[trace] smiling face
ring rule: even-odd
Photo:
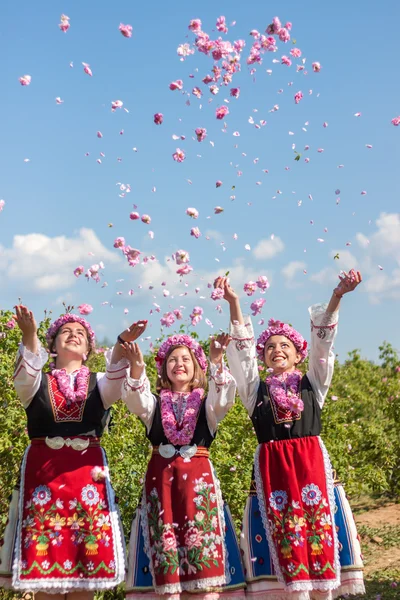
[[[85,360],[84,355],[87,356],[90,350],[87,331],[79,322],[71,322],[63,325],[58,331],[55,339],[52,345],[52,349],[58,356],[63,355],[75,360]]]
[[[273,369],[274,375],[288,371],[293,371],[300,362],[301,360],[301,355],[297,350],[293,343],[287,337],[280,335],[274,335],[269,338],[266,343],[264,349],[264,361],[267,367]]]
[[[166,374],[171,384],[173,391],[190,391],[195,371],[193,360],[190,350],[185,346],[181,346],[172,350],[172,351],[166,358]]]

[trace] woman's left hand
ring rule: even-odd
[[[352,292],[362,281],[362,277],[360,272],[353,269],[351,269],[348,273],[344,272],[339,275],[340,282],[334,290],[336,296],[340,297],[347,293]]]
[[[222,360],[224,352],[231,340],[230,334],[220,334],[215,338],[211,341],[210,348],[210,361],[215,364],[222,364]]]
[[[133,342],[137,339],[143,334],[146,329],[148,321],[146,320],[139,320],[131,325],[128,329],[124,330],[120,335],[120,337],[124,342],[128,343]]]

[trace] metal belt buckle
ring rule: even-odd
[[[162,457],[166,458],[170,458],[174,456],[176,454],[176,450],[174,446],[171,444],[160,444],[159,447],[159,453]]]
[[[65,440],[62,436],[57,436],[53,438],[49,438],[48,435],[45,440],[46,445],[52,449],[58,450],[64,447],[64,445],[68,447],[72,447],[72,449],[78,451],[82,451],[88,448],[90,443],[90,439],[73,438],[75,439],[66,438]]]
[[[189,445],[182,446],[179,451],[180,456],[185,459],[190,459],[196,454],[197,450],[197,445],[195,444],[191,446]]]

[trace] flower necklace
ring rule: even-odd
[[[170,390],[166,389],[161,390],[160,396],[161,400],[161,415],[163,430],[169,442],[175,446],[181,446],[188,445],[193,437],[197,421],[198,414],[205,391],[201,388],[196,388],[186,396],[186,407],[181,419],[178,421],[174,411],[174,402],[173,400],[175,393]]]
[[[66,400],[68,405],[79,400],[85,400],[87,393],[87,386],[88,376],[90,372],[87,366],[82,366],[78,371],[74,381],[74,385],[73,388],[71,387],[70,378],[65,369],[57,369],[53,368],[51,371],[51,375],[56,379],[57,385],[59,390]]]
[[[289,411],[288,410],[297,414],[304,410],[304,404],[299,393],[302,374],[298,369],[292,372],[285,372],[279,375],[271,375],[266,378],[266,384],[268,385],[271,396],[281,410]]]

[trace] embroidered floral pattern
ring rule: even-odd
[[[151,550],[155,574],[174,574],[177,570],[180,575],[197,573],[211,567],[211,563],[218,567],[223,557],[222,546],[223,541],[219,529],[217,501],[217,496],[212,490],[215,484],[207,483],[203,477],[194,481],[194,491],[197,495],[193,498],[197,510],[192,520],[188,519],[182,527],[172,523],[164,523],[163,518],[163,511],[156,487],[147,495],[147,508]]]
[[[283,571],[289,578],[295,577],[302,571],[316,575],[321,575],[329,569],[334,573],[334,566],[324,557],[325,549],[333,546],[333,538],[332,521],[329,512],[329,506],[320,489],[316,484],[310,483],[301,489],[301,501],[293,500],[289,503],[287,492],[282,490],[271,492],[268,501],[267,511],[270,531],[278,552]],[[309,557],[319,557],[319,560],[309,560],[307,565],[296,560],[295,547],[306,548]]]
[[[46,509],[44,508],[51,500],[51,491],[46,485],[40,485],[33,491],[31,499],[26,504],[27,513],[22,525],[25,530],[25,536],[23,540],[24,547],[29,548],[34,542],[36,545],[36,552],[38,556],[44,556],[48,554],[48,548],[50,544],[57,546],[62,545],[63,537],[60,533],[61,528],[65,525],[65,518],[60,516],[58,512],[61,501],[59,499],[52,503],[50,507]]]
[[[100,543],[107,547],[110,545],[110,537],[107,533],[111,527],[109,514],[105,514],[102,512],[106,507],[105,501],[100,500],[98,491],[95,485],[89,484],[82,489],[81,494],[82,503],[83,501],[90,509],[85,509],[81,502],[76,500],[70,501],[70,509],[75,510],[72,516],[68,517],[67,525],[73,531],[71,539],[76,546],[85,542],[86,555],[94,555],[98,554],[98,547]],[[89,567],[86,568],[90,571]]]

